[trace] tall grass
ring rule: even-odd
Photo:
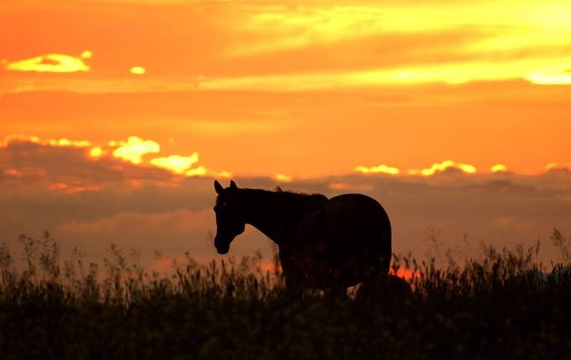
[[[484,245],[480,257],[459,265],[455,260],[439,266],[435,260],[417,260],[411,255],[394,255],[393,271],[406,267],[413,275],[409,282],[413,292],[405,293],[386,287],[375,296],[339,298],[313,291],[295,299],[285,293],[282,274],[278,271],[263,271],[261,255],[200,265],[187,254],[185,260],[169,263],[169,273],[148,272],[138,262],[138,252],[127,253],[113,245],[108,250],[101,266],[85,262],[85,255],[76,249],[70,258],[61,259],[58,244],[48,232],[41,239],[20,236],[24,266],[18,267],[13,255],[5,245],[0,245],[0,358],[5,359],[383,359],[562,359],[571,352],[571,275],[561,264],[549,275],[537,260],[539,244],[529,248],[499,249]],[[561,249],[567,249],[568,240],[556,230],[551,239]]]

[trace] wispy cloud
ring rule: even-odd
[[[529,58],[527,59],[514,59],[503,61],[485,61],[480,60],[441,64],[415,65],[407,66],[397,65],[387,68],[350,71],[315,71],[311,72],[233,77],[221,77],[202,80],[199,84],[199,88],[205,90],[247,90],[288,92],[322,90],[362,88],[372,87],[414,85],[436,83],[455,85],[479,81],[497,81],[519,79],[527,79],[539,69],[549,66],[555,60],[548,58]],[[562,76],[561,81],[566,79]]]

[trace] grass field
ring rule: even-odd
[[[571,273],[559,265],[547,275],[542,265],[536,263],[538,247],[497,250],[489,246],[484,248],[481,256],[460,266],[453,263],[439,266],[433,261],[416,261],[410,256],[395,256],[393,268],[407,267],[418,274],[410,279],[412,295],[406,296],[388,291],[375,297],[355,299],[354,290],[347,298],[331,297],[318,292],[309,292],[301,298],[286,297],[280,272],[262,271],[259,256],[243,258],[239,261],[199,265],[189,257],[185,263],[173,264],[170,276],[149,273],[116,248],[111,248],[101,267],[85,263],[81,254],[65,261],[60,259],[57,243],[48,234],[42,239],[20,238],[26,266],[18,270],[12,255],[5,245],[0,248],[0,359],[339,359],[567,359],[571,353]],[[553,240],[564,254],[568,250],[567,241],[558,231],[554,231]]]

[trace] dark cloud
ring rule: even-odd
[[[533,186],[519,185],[514,184],[512,181],[506,180],[494,180],[485,183],[481,185],[476,185],[469,188],[470,191],[477,192],[489,193],[494,194],[514,194],[526,195],[530,196],[539,193]]]

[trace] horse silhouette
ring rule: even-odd
[[[360,194],[345,194],[329,198],[320,194],[305,194],[282,191],[278,187],[276,191],[240,188],[232,180],[229,187],[223,188],[219,182],[215,180],[214,185],[218,195],[214,209],[216,214],[217,232],[215,238],[215,246],[219,254],[227,254],[232,240],[238,235],[244,232],[246,224],[250,224],[259,230],[278,245],[280,259],[287,289],[311,289],[338,290],[361,283],[370,284],[387,277],[392,252],[391,247],[391,227],[389,217],[381,205],[370,197]]]

